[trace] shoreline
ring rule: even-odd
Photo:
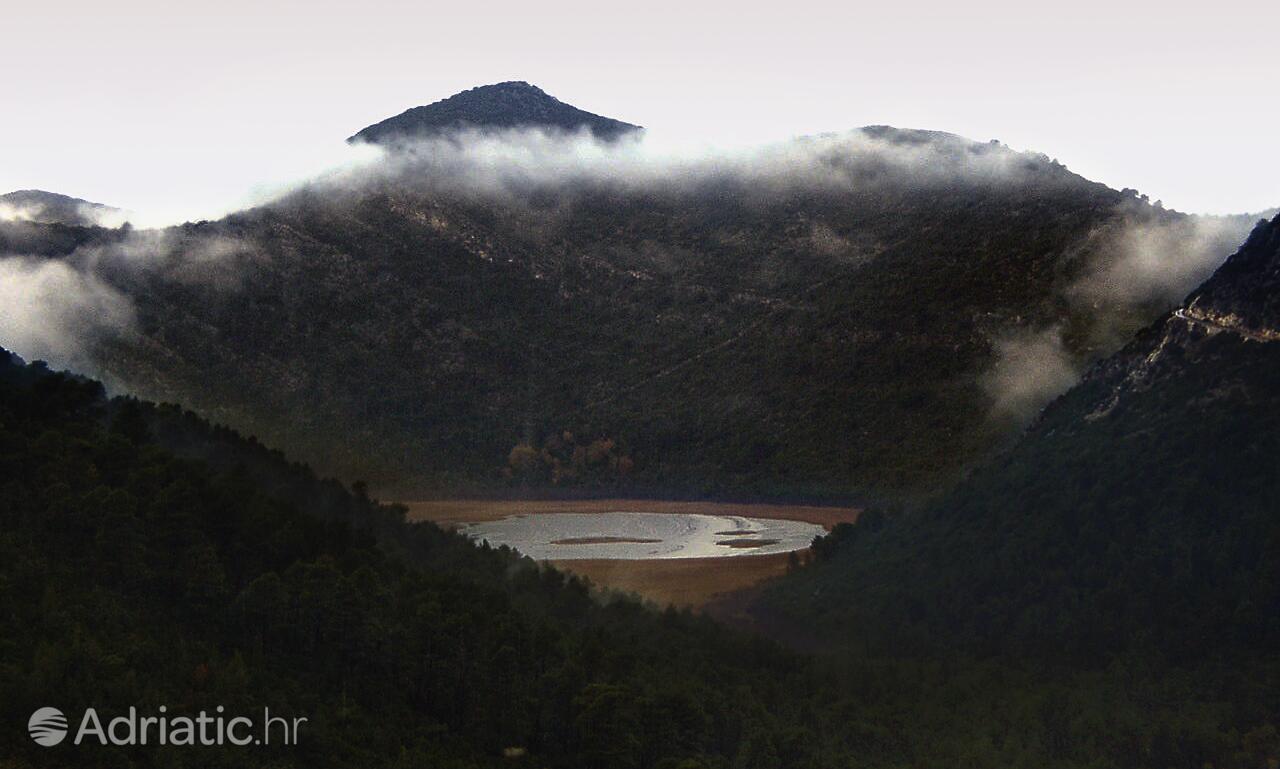
[[[598,588],[634,594],[661,607],[669,605],[697,610],[787,573],[792,554],[802,560],[809,558],[809,548],[785,553],[646,560],[603,559],[571,559],[543,561],[561,570],[587,579]],[[459,524],[498,520],[517,515],[550,515],[562,513],[598,513],[611,512],[666,513],[731,516],[799,521],[820,525],[829,532],[837,523],[855,521],[861,508],[832,506],[710,502],[613,498],[573,500],[481,500],[471,499],[400,501],[408,510],[405,519],[412,522],[429,521],[446,528],[456,528]]]
[[[462,499],[397,501],[408,509],[406,521],[431,521],[440,525],[453,526],[458,524],[497,520],[516,515],[619,512],[693,514],[744,517],[800,521],[821,525],[829,532],[837,523],[854,521],[862,508],[843,506],[793,505],[773,503],[743,503],[608,498],[576,500],[486,500]]]
[[[545,561],[560,570],[589,580],[595,587],[635,595],[662,608],[669,605],[701,611],[713,603],[758,586],[765,581],[786,575],[790,556],[794,553],[800,558],[806,558],[809,551],[805,549],[788,553],[726,557],[638,560],[604,559],[578,559]]]

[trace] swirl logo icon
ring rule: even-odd
[[[44,707],[35,711],[30,718],[28,724],[29,732],[33,740],[39,745],[49,747],[58,745],[65,739],[67,732],[67,720],[64,714],[56,708],[50,707]]]

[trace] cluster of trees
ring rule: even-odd
[[[615,485],[625,480],[634,470],[635,464],[631,457],[621,451],[613,438],[603,437],[584,443],[578,442],[572,432],[567,430],[547,437],[539,448],[529,443],[517,443],[509,453],[504,475],[511,481],[524,485],[535,484],[560,486],[602,484]]]

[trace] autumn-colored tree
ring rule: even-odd
[[[531,445],[522,443],[513,447],[509,453],[508,460],[508,467],[518,476],[529,475],[541,463],[542,459],[539,451]]]
[[[588,445],[586,451],[586,459],[588,464],[594,465],[599,464],[607,460],[615,447],[615,442],[610,438],[603,438],[595,441]]]

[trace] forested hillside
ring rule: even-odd
[[[130,311],[105,333],[78,333],[76,366],[100,373],[111,386],[154,399],[179,401],[332,472],[398,494],[519,487],[621,489],[634,493],[834,496],[934,489],[1012,437],[1043,402],[1069,385],[1088,362],[1112,350],[1206,276],[1237,241],[1235,221],[1194,220],[1077,176],[1047,157],[943,134],[878,128],[794,141],[746,153],[680,159],[655,157],[640,145],[611,146],[526,131],[427,143],[362,171],[323,180],[270,204],[213,222],[139,233],[46,226],[52,244],[32,248],[29,224],[8,251],[53,256]],[[93,328],[104,315],[96,304],[71,316],[78,330]],[[1167,257],[1153,270],[1153,247]]]
[[[1050,408],[1018,446],[968,479],[944,499],[918,513],[898,517],[879,529],[844,529],[845,546],[829,546],[828,562],[805,577],[822,585],[822,596],[809,607],[835,624],[881,628],[893,636],[916,630],[921,638],[940,632],[993,648],[1050,648],[1094,655],[1138,644],[1194,657],[1225,650],[1270,650],[1280,632],[1280,392],[1280,352],[1271,292],[1280,262],[1280,221],[1260,225],[1242,248],[1178,310],[1148,329]],[[799,581],[787,591],[806,592]]]
[[[1276,733],[1265,728],[1267,689],[1252,689],[1254,700],[1205,698],[1203,678],[1215,674],[1225,696],[1248,684],[1228,661],[1192,672],[1131,658],[1105,668],[1000,657],[979,659],[946,647],[916,657],[858,652],[812,660],[730,632],[707,620],[594,595],[582,584],[504,552],[480,549],[427,525],[404,526],[397,508],[378,505],[254,443],[173,407],[104,398],[99,384],[14,361],[0,356],[0,648],[0,764],[6,767],[515,766],[671,769],[817,769],[918,766],[1110,767],[1257,767],[1276,754]],[[36,746],[23,728],[32,710],[51,705],[75,715],[92,706],[105,717],[166,705],[173,715],[224,706],[228,713],[272,712],[308,718],[297,746],[104,748],[87,745]]]
[[[757,611],[778,612],[839,643],[917,657],[960,650],[1119,672],[1141,681],[1151,671],[1182,671],[1199,682],[1182,696],[1184,702],[1219,703],[1240,726],[1274,724],[1277,708],[1273,693],[1280,678],[1280,514],[1280,359],[1273,287],[1280,271],[1279,219],[1259,225],[1245,245],[1179,309],[1148,329],[1052,406],[1019,444],[926,509],[896,516],[870,515],[821,543],[819,563],[776,587]],[[1279,750],[1273,729],[1265,734],[1271,761]]]
[[[13,361],[6,351],[0,359],[0,494],[4,498],[0,554],[0,684],[5,766],[280,766],[501,766],[503,748],[520,747],[540,766],[675,766],[662,760],[705,757],[707,767],[734,760],[750,766],[759,744],[785,745],[793,766],[838,765],[847,749],[832,732],[815,734],[814,678],[806,662],[685,615],[651,613],[631,602],[592,599],[582,584],[504,552],[481,549],[429,525],[403,525],[397,508],[379,505],[237,436],[172,407],[104,398],[100,384]],[[37,747],[22,730],[31,711],[52,704],[77,714],[90,705],[117,715],[128,707],[252,711],[265,706],[311,718],[297,749],[140,749],[133,752],[83,746]]]

